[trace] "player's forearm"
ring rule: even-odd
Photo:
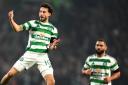
[[[9,21],[13,29],[13,30],[17,32],[22,31],[22,26],[17,24],[14,20],[13,18],[9,18]]]
[[[113,73],[113,75],[111,77],[111,81],[116,79],[120,77],[120,72],[115,72],[117,73]]]

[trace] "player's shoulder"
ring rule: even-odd
[[[51,23],[49,22],[48,24],[51,26],[56,27]]]
[[[56,30],[57,29],[56,26],[49,22],[49,24],[52,28]]]
[[[31,24],[37,24],[39,22],[36,20],[29,20],[28,23]]]
[[[96,56],[96,54],[92,54],[88,56],[89,60],[91,58],[95,58]]]
[[[111,62],[116,61],[116,57],[115,59],[113,56],[106,54],[106,58],[110,60]]]
[[[96,55],[94,54],[90,54],[92,55],[87,56],[86,61],[88,61],[88,63],[91,59],[95,59],[96,57]]]
[[[29,20],[29,22],[38,22],[38,20],[36,20],[32,19],[34,20]]]
[[[39,24],[38,20],[30,20],[27,22],[30,26],[34,27],[38,26],[36,25]]]
[[[96,57],[96,54],[91,54],[93,55],[89,55],[89,57]]]

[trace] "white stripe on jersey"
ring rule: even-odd
[[[50,41],[42,40],[40,40],[32,38],[31,41],[36,42],[42,42],[46,44],[49,44]]]
[[[47,47],[46,46],[36,45],[31,45],[31,48],[34,49],[47,49]]]

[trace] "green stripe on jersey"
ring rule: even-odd
[[[105,81],[103,80],[94,79],[90,79],[91,82],[100,83],[101,84],[105,84]],[[106,84],[107,84],[107,83],[106,82]]]
[[[50,30],[38,28],[32,28],[32,31],[36,31],[43,32],[48,34],[52,34],[52,32]]]
[[[25,50],[29,51],[41,53],[47,53],[49,51],[46,49],[36,49],[28,48]]]
[[[109,66],[97,65],[92,65],[91,67],[95,69],[110,69],[110,67]]]
[[[40,26],[46,27],[50,30],[54,29],[53,26],[47,25],[40,24],[42,25]]]
[[[42,42],[35,42],[31,41],[31,45],[38,45],[45,46],[48,45]]]
[[[28,22],[22,25],[23,26],[23,30],[27,30],[31,29],[31,25],[30,22]]]
[[[30,22],[26,23],[29,25],[30,28],[31,26]]]
[[[114,68],[117,64],[117,63],[113,65],[109,68]]]
[[[93,58],[88,61],[100,62],[106,62],[110,63],[110,60],[108,59],[101,59]]]
[[[86,62],[84,63],[89,66],[91,66]]]
[[[25,26],[26,25],[22,25],[24,31],[25,29],[26,31]]]
[[[39,24],[43,27],[52,28],[50,30],[54,29],[54,27],[53,26],[49,24],[49,25],[44,24],[39,21],[35,21],[35,24]]]

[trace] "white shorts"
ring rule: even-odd
[[[20,56],[22,57],[12,66],[15,68],[20,72],[24,70],[27,70],[34,65],[37,64],[38,70],[39,70],[43,77],[47,74],[52,74],[53,76],[53,69],[50,61],[48,57],[48,54],[46,53],[38,53],[27,51],[22,55],[24,56]]]

